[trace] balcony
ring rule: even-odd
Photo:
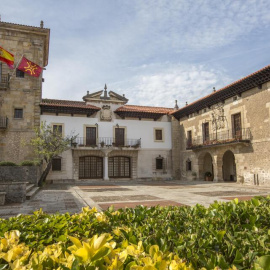
[[[8,118],[6,117],[1,117],[0,115],[0,129],[7,129],[8,123]]]
[[[209,137],[205,138],[201,136],[200,136],[193,138],[190,142],[188,139],[186,149],[188,150],[192,149],[192,150],[209,147],[218,146],[227,144],[244,143],[250,143],[251,138],[251,134],[250,129],[241,129],[236,131],[232,130],[228,130],[220,132],[209,134]]]
[[[9,88],[9,84],[10,76],[9,74],[5,75],[1,75],[0,73],[0,90],[7,90]]]
[[[141,147],[141,139],[126,139],[122,142],[113,138],[109,137],[100,137],[95,140],[91,140],[87,138],[83,137],[78,137],[72,142],[72,146],[75,148],[91,148],[95,149],[110,148],[130,148],[137,149]]]

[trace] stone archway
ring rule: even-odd
[[[232,151],[229,150],[225,152],[223,156],[223,163],[222,167],[223,173],[223,180],[226,181],[237,181],[236,176],[237,176],[236,172],[236,168],[235,157]]]
[[[210,153],[208,152],[202,154],[198,157],[199,173],[199,178],[202,180],[206,179],[205,178],[205,174],[206,172],[210,172],[212,174],[212,178],[213,180],[214,172],[213,159]]]

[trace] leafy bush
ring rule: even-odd
[[[207,208],[201,205],[197,205],[193,207],[148,207],[138,206],[134,209],[128,208],[115,211],[112,207],[103,212],[99,212],[95,209],[83,208],[81,213],[72,215],[68,213],[51,215],[44,213],[40,210],[35,212],[30,216],[19,215],[8,220],[0,219],[0,267],[8,264],[10,269],[77,269],[182,269],[267,269],[270,259],[270,197],[257,197],[249,201],[240,202],[236,199],[227,203],[214,203]],[[37,263],[42,265],[38,268]]]
[[[17,166],[17,164],[13,162],[7,161],[2,161],[1,163],[0,161],[0,166]]]
[[[20,164],[20,166],[36,166],[40,165],[40,162],[38,161],[24,160],[26,161],[22,161]]]

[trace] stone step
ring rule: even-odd
[[[75,180],[73,179],[62,179],[60,180],[50,180],[50,183],[53,184],[75,184]]]
[[[26,187],[26,194],[28,192],[36,186],[33,184],[27,184]]]
[[[38,192],[40,188],[38,187],[33,187],[31,190],[26,193],[26,199],[29,200]]]

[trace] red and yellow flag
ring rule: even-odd
[[[0,61],[5,62],[10,68],[14,68],[14,55],[11,53],[7,51],[0,46]]]
[[[30,76],[39,77],[42,70],[42,67],[41,67],[33,62],[24,57],[23,57],[18,67],[16,68],[18,69],[30,75]]]

